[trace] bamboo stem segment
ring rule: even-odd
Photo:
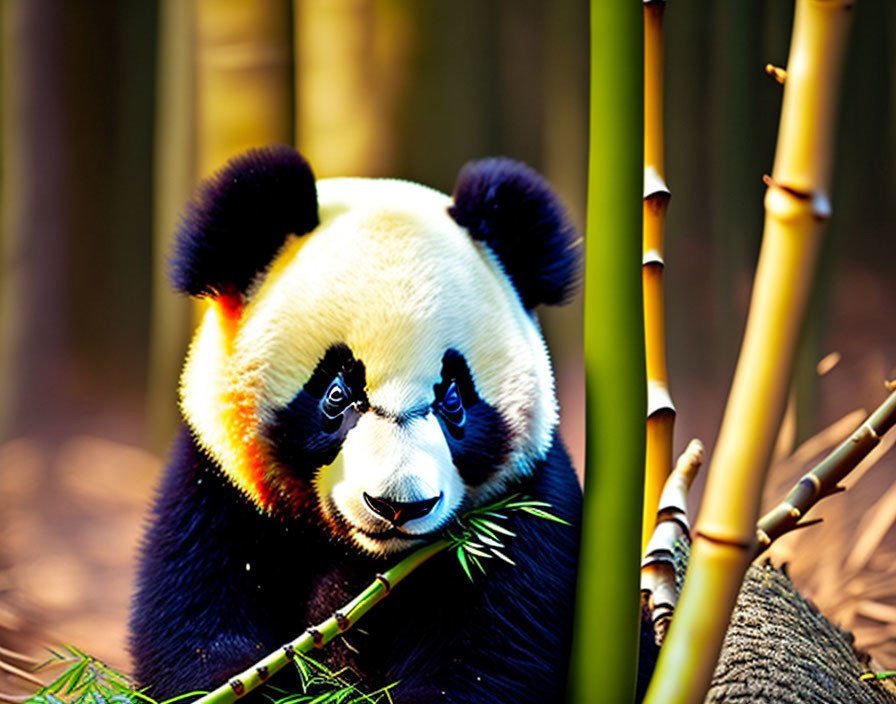
[[[839,491],[838,483],[850,473],[879,443],[884,434],[896,424],[896,390],[888,397],[851,436],[842,443],[809,472],[802,477],[783,501],[762,517],[757,524],[757,541],[754,548],[753,559],[759,556],[779,537],[809,523],[799,521],[819,500]]]
[[[643,172],[642,168],[643,116],[643,35],[641,7],[627,1],[591,0],[591,63],[589,125],[589,154],[584,305],[584,350],[586,393],[586,464],[575,628],[569,689],[572,702],[630,701],[635,693],[638,642],[640,529],[642,523],[646,393],[643,336],[643,307],[640,269]]]
[[[797,0],[775,163],[765,200],[766,220],[746,330],[735,376],[709,472],[686,582],[644,703],[703,702],[739,588],[754,551],[759,502],[768,464],[785,406],[800,327],[812,285],[824,222],[831,215],[828,197],[838,88],[853,3],[848,0]]]
[[[675,410],[669,391],[666,358],[663,280],[664,260],[664,229],[667,206],[671,195],[665,182],[664,153],[663,72],[663,17],[666,1],[653,0],[644,3],[644,188],[642,254],[642,274],[646,367],[648,391],[644,499],[642,517],[642,554],[646,554],[647,544],[654,530],[658,503],[666,480],[672,470],[672,447]]]
[[[196,700],[193,704],[230,704],[258,687],[292,661],[296,653],[307,653],[316,648],[321,648],[342,632],[346,631],[374,606],[388,595],[393,587],[430,558],[454,544],[452,540],[446,538],[422,547],[376,578],[368,587],[344,607],[319,624],[306,630],[303,634],[280,649],[270,654],[214,690]]]
[[[703,461],[703,444],[697,439],[693,439],[678,459],[674,470],[666,481],[657,511],[656,526],[647,546],[641,568],[641,595],[646,601],[651,614],[657,646],[662,645],[678,599],[675,566],[675,546],[680,539],[690,540],[690,528],[687,510],[687,496],[691,485]]]

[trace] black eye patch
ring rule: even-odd
[[[330,347],[318,363],[310,378],[289,404],[275,414],[274,421],[265,432],[276,460],[299,475],[310,477],[313,470],[331,463],[336,457],[347,434],[367,407],[365,369],[361,361],[356,359],[348,345],[340,343]]]
[[[478,486],[491,476],[505,461],[510,448],[510,431],[497,409],[482,400],[478,394],[468,365],[463,355],[456,350],[448,349],[443,356],[441,381],[434,386],[435,399],[433,407],[442,427],[453,461],[466,485]]]

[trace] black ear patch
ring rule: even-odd
[[[216,296],[223,293],[245,293],[257,273],[265,269],[290,233],[302,234],[313,230],[319,223],[315,178],[306,160],[288,145],[276,145],[250,150],[230,160],[220,171],[200,184],[192,201],[187,205],[176,235],[172,260],[172,279],[176,290],[195,296]]]
[[[580,251],[576,232],[562,203],[542,176],[526,165],[508,158],[490,158],[467,163],[460,171],[453,195],[454,204],[449,208],[449,215],[460,225],[468,229],[473,238],[485,242],[498,257],[528,310],[539,304],[557,304],[565,302],[573,292],[578,282]]]

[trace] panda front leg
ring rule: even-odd
[[[284,556],[277,541],[281,529],[255,510],[221,477],[185,431],[173,450],[172,460],[163,479],[143,543],[138,572],[138,588],[132,604],[130,645],[138,684],[150,687],[149,693],[158,700],[191,691],[214,688],[279,645],[277,623],[284,629],[299,629],[304,620],[301,612],[294,615],[282,598],[288,584],[295,594],[295,583],[287,559],[275,571],[259,553],[272,552]],[[301,555],[290,555],[295,564],[302,564]],[[271,604],[280,606],[274,614]]]

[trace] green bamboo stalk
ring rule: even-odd
[[[639,566],[645,446],[646,391],[641,276],[643,73],[642,7],[627,0],[591,0],[591,28],[590,136],[586,244],[584,347],[586,384],[586,461],[582,537],[570,689],[573,702],[626,702],[634,698],[637,665],[639,610]]]
[[[761,518],[757,525],[757,542],[754,549],[753,560],[760,555],[778,538],[788,532],[817,522],[813,521],[800,523],[801,519],[819,500],[839,491],[838,483],[850,473],[879,443],[884,434],[896,424],[896,391],[893,391],[883,403],[869,416],[857,430],[800,479],[784,500]]]
[[[254,664],[214,690],[196,700],[193,704],[230,704],[262,684],[292,661],[296,653],[307,653],[326,644],[353,625],[374,606],[387,596],[395,586],[426,561],[456,543],[453,539],[445,538],[420,548],[380,575],[360,594],[329,618],[305,631],[302,635]]]
[[[754,550],[760,496],[788,393],[799,332],[813,281],[824,224],[830,214],[829,192],[838,88],[850,17],[851,0],[798,0],[796,10],[773,175],[767,179],[765,228],[747,324],[737,368],[709,472],[685,585],[644,704],[701,703],[708,687],[740,586]]]

